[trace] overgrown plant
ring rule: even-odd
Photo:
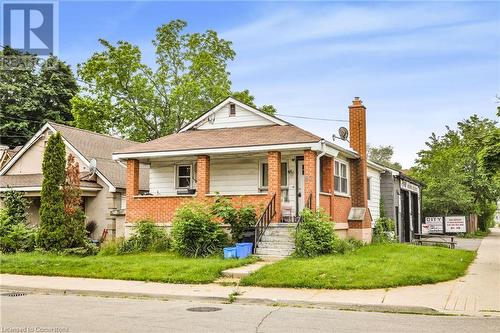
[[[373,231],[372,243],[388,243],[396,241],[395,232],[395,224],[393,220],[387,217],[381,217],[375,221],[375,227]]]
[[[118,253],[127,253],[150,252],[159,252],[168,250],[170,246],[170,240],[164,228],[156,226],[154,222],[149,220],[141,220],[136,223],[135,227],[135,231],[133,235],[119,246]]]
[[[10,253],[22,251],[25,252],[34,250],[36,230],[28,226],[24,223],[21,223],[13,217],[8,214],[8,209],[0,209],[0,251],[3,253]]]
[[[219,252],[227,242],[227,236],[218,222],[212,220],[211,207],[206,204],[197,202],[191,202],[181,207],[176,211],[173,223],[172,235],[173,241],[173,248],[182,255],[192,257],[204,257]]]
[[[233,242],[238,242],[242,240],[244,231],[254,226],[256,221],[256,214],[254,206],[250,205],[243,206],[239,209],[234,208],[231,203],[230,199],[218,196],[213,204],[212,209],[213,214],[221,219],[223,223],[228,224],[230,227],[231,238]]]
[[[28,220],[28,209],[30,204],[28,199],[24,197],[23,193],[10,189],[2,194],[4,195],[3,199],[4,205],[5,205],[6,213],[12,220],[15,224],[27,224]]]
[[[309,209],[304,209],[301,214],[302,221],[300,227],[295,236],[295,254],[298,256],[307,257],[311,257],[326,254],[333,253],[336,237],[334,230],[334,222],[330,221],[329,217],[321,209],[315,212]]]

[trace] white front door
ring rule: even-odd
[[[297,189],[297,204],[298,210],[297,215],[303,210],[304,206],[305,195],[304,190],[304,162],[303,160],[299,160],[298,162],[297,160],[297,182],[298,180]]]

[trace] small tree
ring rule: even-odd
[[[66,170],[66,179],[63,188],[62,188],[64,200],[64,211],[66,216],[64,228],[65,227],[66,238],[68,242],[67,247],[80,247],[84,245],[86,237],[85,224],[84,226],[85,216],[81,206],[80,174],[79,169],[79,164],[73,155],[69,153]]]
[[[66,178],[65,169],[65,145],[59,132],[49,137],[45,150],[42,167],[43,176],[43,180],[41,193],[40,224],[38,240],[38,246],[46,250],[59,250],[66,248],[67,242],[65,230],[65,214],[64,195],[62,189]]]

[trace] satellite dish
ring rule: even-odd
[[[93,176],[96,173],[97,169],[97,162],[94,158],[89,161],[89,171],[90,173],[89,177]]]
[[[340,136],[336,136],[334,133],[332,136],[332,140],[335,141],[335,139],[341,139],[341,140],[349,142],[348,140],[349,132],[347,128],[345,127],[340,127],[338,131],[339,135]]]
[[[345,127],[340,127],[338,131],[340,138],[345,141],[348,139],[349,133],[348,129]]]

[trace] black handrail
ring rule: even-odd
[[[255,225],[255,229],[254,250],[255,250],[263,235],[269,224],[272,220],[276,213],[275,206],[275,199],[276,195],[274,194],[270,201]]]

